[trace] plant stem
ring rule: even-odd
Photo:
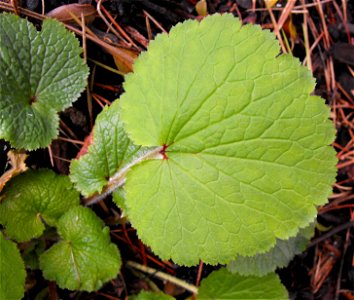
[[[165,273],[157,270],[137,263],[132,261],[128,261],[126,264],[127,266],[141,271],[150,274],[159,278],[159,279],[166,280],[175,284],[193,293],[193,294],[197,294],[199,289],[195,286],[175,277]]]
[[[107,184],[100,193],[96,193],[89,197],[84,199],[83,201],[86,206],[88,206],[98,202],[103,199],[110,194],[115,190],[124,185],[128,171],[134,166],[146,160],[153,159],[163,159],[164,156],[160,153],[163,149],[163,147],[157,147],[147,152],[143,155],[134,160],[119,170],[109,179]]]

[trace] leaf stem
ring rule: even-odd
[[[124,185],[128,171],[134,166],[146,160],[153,159],[162,159],[165,157],[161,153],[164,147],[157,147],[147,152],[143,155],[134,160],[126,165],[121,169],[118,170],[114,175],[109,178],[107,185],[103,187],[102,191],[100,193],[96,193],[91,196],[84,199],[83,201],[86,206],[88,206],[98,202],[103,199],[117,189],[123,185]]]
[[[165,273],[157,270],[137,263],[132,261],[128,261],[126,264],[127,266],[138,270],[149,274],[155,276],[160,279],[169,281],[193,293],[193,294],[197,294],[199,289],[195,286],[175,277]]]

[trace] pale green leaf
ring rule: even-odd
[[[120,119],[120,108],[117,100],[109,107],[105,107],[103,111],[98,115],[93,131],[93,142],[89,147],[87,153],[78,159],[72,161],[70,169],[70,179],[74,182],[77,189],[85,196],[89,196],[96,192],[101,192],[102,188],[108,183],[108,179],[123,166],[139,155],[142,151],[141,147],[133,144],[126,134]]]
[[[167,145],[166,154],[169,159],[145,161],[134,167],[128,174],[125,187],[129,216],[142,241],[147,244],[163,259],[172,258],[177,264],[196,265],[200,259],[209,264],[227,263],[238,255],[252,255],[266,251],[275,245],[276,238],[286,239],[297,234],[299,227],[306,227],[316,215],[316,206],[326,202],[336,173],[336,159],[334,151],[329,145],[334,140],[334,128],[329,119],[329,110],[321,98],[308,95],[314,90],[314,80],[310,72],[290,55],[278,55],[280,50],[273,34],[253,25],[241,26],[241,22],[230,14],[209,16],[201,21],[187,21],[172,28],[169,34],[159,35],[149,46],[148,50],[138,58],[134,66],[134,72],[126,77],[125,93],[122,97],[122,119],[129,135],[135,143],[145,146],[158,146]]]
[[[138,295],[129,296],[129,299],[132,300],[171,300],[176,299],[166,294],[161,293],[157,293],[145,291],[141,291]]]
[[[220,299],[224,300],[228,299],[233,300],[247,300],[245,299],[253,300],[257,299],[268,300],[282,300],[289,299],[288,294],[285,288],[281,283],[278,277],[275,273],[272,273],[262,277],[250,276],[245,277],[237,274],[232,274],[223,268],[217,271],[215,271],[205,279],[203,280],[199,289],[197,300],[215,300]]]
[[[24,263],[22,259],[19,251],[15,243],[9,240],[6,240],[2,233],[0,231],[0,299],[22,299],[24,292],[24,288],[26,275]]]
[[[116,277],[119,272],[121,265],[121,261],[119,252],[116,246],[110,241],[109,228],[104,226],[104,224],[90,209],[79,206],[68,211],[58,222],[57,228],[62,240],[53,246],[46,252],[40,256],[40,266],[46,279],[56,281],[59,287],[74,290],[79,290],[92,291],[100,289],[105,282]]]
[[[88,75],[88,69],[80,55],[82,51],[78,41],[73,34],[67,31],[63,24],[51,19],[44,20],[41,32],[37,32],[36,28],[29,22],[14,15],[2,13],[0,19],[0,137],[9,141],[13,147],[31,150],[41,147],[45,147],[57,136],[58,120],[57,112],[69,107],[79,96],[85,86]]]
[[[79,194],[73,187],[68,176],[58,175],[50,170],[43,169],[36,171],[29,171],[18,176],[11,180],[6,186],[2,193],[3,200],[0,205],[0,223],[5,226],[7,234],[18,241],[23,242],[40,236],[43,232],[46,224],[54,226],[59,218],[72,207],[79,205],[80,201]]]
[[[294,256],[304,251],[314,233],[314,226],[312,225],[300,230],[296,237],[293,237],[288,240],[277,240],[275,247],[265,253],[255,255],[251,257],[239,256],[228,264],[227,269],[233,273],[237,272],[238,273],[245,276],[250,275],[262,276],[274,271],[277,267],[283,267],[287,266]]]

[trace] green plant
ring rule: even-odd
[[[133,73],[126,76],[123,95],[97,117],[92,142],[86,154],[71,163],[70,179],[91,204],[113,192],[113,198],[119,207],[124,210],[139,236],[159,257],[187,266],[195,265],[201,260],[209,264],[229,263],[229,270],[243,273],[240,261],[247,265],[253,264],[252,273],[263,278],[245,277],[222,270],[204,281],[213,286],[220,282],[230,282],[230,289],[215,296],[211,287],[205,290],[202,284],[198,300],[216,297],[244,297],[242,293],[256,282],[267,279],[280,286],[275,274],[266,274],[287,263],[293,255],[302,250],[310,236],[305,228],[315,219],[317,206],[326,203],[335,175],[335,157],[333,149],[327,145],[334,139],[334,129],[329,119],[328,109],[321,98],[309,95],[315,86],[311,73],[299,64],[298,60],[289,55],[279,55],[279,47],[274,35],[253,25],[243,25],[231,15],[213,15],[201,21],[187,21],[176,26],[167,34],[159,35],[136,61]],[[57,228],[62,240],[39,257],[40,265],[48,279],[55,280],[61,288],[93,290],[117,274],[120,264],[119,254],[108,241],[108,232],[91,212],[74,204],[72,209],[60,217],[46,220],[43,209],[38,208],[35,215],[42,214],[47,223]],[[114,267],[105,266],[90,275],[100,278],[81,277],[91,269],[84,269],[92,256],[100,255],[114,262]],[[12,194],[12,181],[6,190],[1,216],[9,214],[12,207],[20,206],[20,198],[6,196]],[[272,299],[286,298],[284,290],[276,288],[279,293],[273,296],[265,290],[260,297]],[[87,254],[86,258],[76,264],[62,264],[73,254],[79,256]],[[10,237],[17,239],[23,235],[11,230],[9,220],[0,220],[5,226]],[[277,250],[288,248],[290,253],[279,262],[274,260]],[[84,244],[94,246],[83,254],[75,246]],[[77,274],[76,279],[68,277],[66,265],[72,270],[70,274]],[[245,283],[234,290],[234,281]],[[17,179],[26,182],[28,175],[23,175]],[[89,222],[69,222],[81,218]],[[95,251],[102,246],[108,251]],[[259,268],[265,260],[267,267]]]
[[[82,51],[78,41],[72,33],[68,32],[62,24],[54,20],[48,19],[43,22],[42,32],[38,32],[31,23],[12,14],[0,14],[0,21],[0,43],[1,47],[0,56],[0,137],[10,142],[13,147],[31,150],[48,146],[53,138],[57,136],[59,120],[57,112],[69,107],[79,96],[85,87],[88,74],[88,68],[80,56]]]

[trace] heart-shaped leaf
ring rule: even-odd
[[[116,277],[119,272],[121,261],[117,246],[110,242],[109,228],[104,226],[104,224],[90,209],[79,206],[70,210],[58,221],[57,228],[62,240],[53,246],[46,252],[40,256],[40,266],[46,279],[56,281],[61,288],[65,288],[73,290],[79,290],[92,291],[100,289],[105,282]]]
[[[80,55],[82,51],[78,41],[72,33],[68,32],[62,24],[57,21],[50,19],[44,20],[41,32],[37,32],[36,28],[29,22],[14,15],[2,13],[0,18],[0,137],[10,142],[13,147],[31,150],[41,147],[45,147],[57,136],[58,120],[57,112],[69,107],[76,100],[85,87],[88,74],[88,69]]]
[[[5,186],[2,195],[4,198],[0,205],[0,223],[6,227],[6,231],[8,235],[20,242],[28,241],[32,238],[39,237],[43,232],[45,228],[45,223],[49,225],[54,226],[59,218],[72,207],[79,205],[80,201],[79,194],[74,188],[68,177],[63,175],[58,175],[50,170],[43,169],[38,171],[29,171],[18,176],[11,180],[9,184]]]
[[[273,34],[253,25],[241,26],[241,22],[230,14],[209,16],[202,21],[187,21],[172,28],[169,34],[160,34],[149,46],[148,50],[139,57],[134,66],[134,73],[127,76],[124,87],[126,92],[121,98],[123,122],[128,133],[135,143],[145,146],[164,146],[166,159],[145,161],[135,167],[128,173],[126,185],[126,203],[131,221],[143,242],[151,246],[154,252],[164,259],[172,259],[178,264],[195,265],[201,259],[209,264],[227,263],[238,254],[248,256],[267,251],[275,244],[276,238],[285,239],[296,235],[300,227],[305,227],[313,220],[316,213],[316,206],[326,202],[336,173],[336,157],[333,149],[328,146],[334,140],[334,128],[329,119],[329,110],[321,98],[308,95],[314,90],[314,80],[310,72],[300,65],[299,61],[290,55],[279,55],[279,46]]]

